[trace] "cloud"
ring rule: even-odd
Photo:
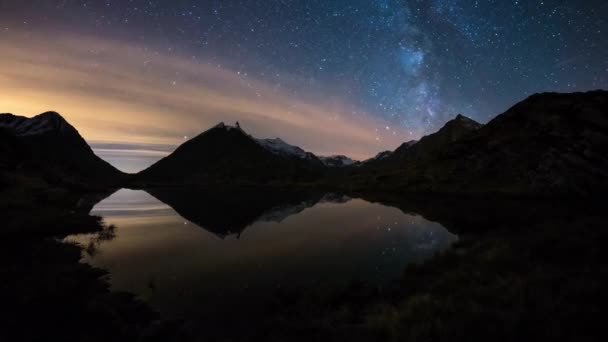
[[[323,154],[346,154],[358,158],[366,158],[380,151],[398,146],[404,133],[379,135],[376,128],[387,126],[386,122],[368,115],[353,115],[362,111],[345,104],[336,104],[335,99],[328,101],[318,95],[306,94],[294,95],[270,84],[196,58],[162,53],[157,50],[120,41],[62,32],[35,34],[23,32],[9,31],[0,33],[0,111],[24,115],[32,115],[49,110],[56,110],[66,117],[88,141],[107,143],[178,145],[183,142],[184,136],[191,137],[222,121],[228,122],[239,121],[246,130],[258,137],[279,137],[313,152]]]

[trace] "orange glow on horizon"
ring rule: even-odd
[[[244,129],[256,137],[279,137],[288,142],[320,155],[344,154],[357,159],[365,159],[383,150],[393,149],[406,139],[404,132],[384,131],[388,123],[367,115],[352,115],[353,109],[345,105],[330,104],[317,96],[295,96],[282,89],[217,65],[191,58],[167,54],[121,42],[64,33],[45,36],[35,36],[22,32],[4,33],[0,45],[0,111],[29,116],[50,110],[57,111],[76,127],[88,142],[179,145],[186,136],[191,137],[222,121],[228,123],[239,121]],[[97,46],[94,50],[82,48],[85,46]]]

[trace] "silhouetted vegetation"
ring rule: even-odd
[[[63,341],[129,341],[138,340],[145,336],[161,336],[168,322],[153,325],[158,315],[131,294],[110,292],[105,271],[80,263],[83,247],[62,242],[62,237],[68,234],[88,233],[94,235],[93,240],[98,242],[114,238],[114,227],[105,225],[99,217],[87,215],[93,204],[106,194],[95,195],[89,200],[82,198],[80,194],[53,187],[40,180],[25,178],[20,178],[0,196],[2,207],[2,223],[0,231],[0,301],[4,315],[0,335],[0,341],[39,341],[57,339]]]
[[[450,249],[419,265],[410,265],[405,271],[402,278],[387,288],[375,288],[360,283],[336,293],[294,292],[283,295],[277,303],[266,340],[317,341],[435,341],[439,340],[458,341],[484,340],[515,341],[523,339],[600,341],[607,335],[602,320],[607,298],[603,290],[608,284],[608,272],[603,262],[608,256],[604,246],[608,236],[605,226],[606,216],[600,209],[576,211],[558,207],[553,211],[541,211],[527,224],[516,217],[518,213],[510,213],[516,220],[477,222],[486,228],[484,232],[479,232],[480,227],[471,227],[471,233],[467,233],[467,227],[461,227],[461,240]]]

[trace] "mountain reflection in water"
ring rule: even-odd
[[[408,263],[420,262],[452,244],[458,238],[439,224],[426,220],[422,216],[405,214],[400,209],[345,196],[308,191],[242,190],[216,192],[207,190],[173,188],[144,191],[122,189],[94,206],[92,214],[102,216],[108,224],[114,226],[112,238],[97,242],[95,235],[77,235],[66,238],[86,245],[95,240],[94,252],[83,255],[86,262],[109,271],[113,289],[134,293],[149,303],[164,316],[218,322],[228,318],[236,325],[254,324],[254,317],[262,318],[265,308],[277,291],[306,288],[338,288],[360,280],[380,286],[399,276]]]

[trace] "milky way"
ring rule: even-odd
[[[516,102],[536,92],[551,91],[569,92],[608,87],[608,3],[604,1],[476,1],[442,0],[398,1],[392,0],[204,1],[10,1],[0,1],[0,34],[15,39],[14,32],[19,32],[22,40],[57,31],[58,40],[63,32],[96,39],[79,39],[83,49],[95,50],[100,39],[119,41],[143,48],[151,58],[141,61],[154,68],[154,55],[177,56],[234,73],[237,77],[262,83],[282,94],[309,103],[339,106],[342,120],[368,120],[366,128],[376,137],[390,142],[370,149],[380,150],[433,131],[459,112],[484,123]],[[174,85],[190,81],[187,73],[175,73],[166,80]],[[398,136],[393,139],[386,138],[387,133]],[[311,149],[323,149],[308,143]],[[337,153],[339,148],[325,148]],[[360,150],[359,155],[372,153]]]

